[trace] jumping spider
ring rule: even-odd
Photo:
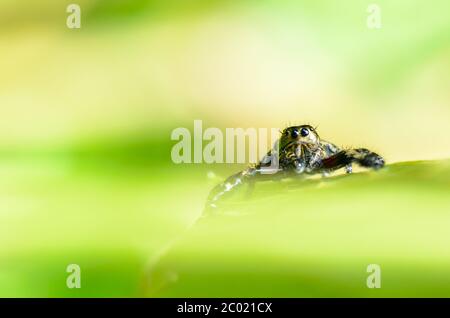
[[[268,152],[259,163],[255,165],[251,165],[246,169],[229,177],[222,183],[215,187],[211,192],[208,198],[205,210],[206,213],[213,211],[217,208],[219,200],[225,195],[233,190],[240,185],[245,184],[253,185],[255,181],[262,179],[278,179],[287,177],[298,174],[314,174],[321,173],[326,176],[333,171],[345,167],[347,173],[352,173],[352,164],[355,163],[363,167],[378,169],[384,166],[384,159],[376,153],[364,148],[350,149],[342,150],[335,145],[320,138],[315,128],[309,125],[302,125],[288,127],[281,132],[281,136],[275,143],[273,149]],[[269,174],[267,169],[271,167],[275,159],[278,159],[278,164],[274,174]]]

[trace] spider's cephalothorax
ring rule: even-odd
[[[345,167],[347,173],[352,173],[352,164],[355,163],[363,167],[378,169],[384,166],[384,159],[379,155],[364,148],[350,149],[342,150],[335,145],[320,138],[315,128],[309,125],[287,127],[281,132],[281,136],[272,149],[258,164],[250,166],[246,169],[229,177],[225,181],[214,188],[209,195],[206,207],[206,212],[209,212],[217,208],[218,202],[223,196],[231,191],[239,185],[246,183],[251,184],[264,176],[266,178],[277,179],[297,174],[313,174],[320,173],[326,175],[335,170]],[[263,169],[273,166],[273,160],[278,160],[277,171],[275,174],[265,174]]]

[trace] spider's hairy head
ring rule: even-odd
[[[314,127],[310,125],[301,125],[299,126],[291,126],[286,128],[281,132],[280,145],[282,147],[289,145],[289,144],[316,145],[320,142],[319,136]]]

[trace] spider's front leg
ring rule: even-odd
[[[351,168],[352,163],[356,163],[361,166],[367,168],[378,169],[383,167],[385,163],[383,158],[377,154],[367,149],[363,148],[359,148],[357,149],[342,150],[322,160],[320,165],[320,169],[327,170],[335,170],[340,168],[345,167],[348,173],[352,171]]]
[[[204,211],[204,215],[213,213],[219,209],[220,205],[226,197],[229,197],[244,185],[247,185],[250,193],[253,190],[254,186],[257,181],[270,180],[276,180],[285,177],[285,175],[281,169],[275,167],[273,172],[270,167],[260,164],[251,166],[246,169],[227,178],[225,181],[213,188],[208,197]]]
[[[219,200],[220,200],[225,196],[233,191],[238,187],[244,184],[249,182],[249,179],[252,179],[257,173],[256,168],[250,167],[229,177],[222,183],[213,188],[209,194],[205,208],[204,214],[209,213],[217,209]]]

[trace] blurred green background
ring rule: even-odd
[[[97,296],[356,296],[450,295],[449,225],[448,161],[393,166],[377,174],[369,173],[306,184],[307,191],[285,191],[284,186],[262,185],[253,198],[256,204],[234,202],[235,217],[224,216],[198,221],[208,191],[224,177],[241,169],[242,165],[174,165],[170,159],[170,132],[177,127],[192,128],[194,118],[203,120],[205,127],[277,127],[305,123],[315,124],[323,137],[343,146],[364,146],[384,155],[388,162],[450,158],[450,89],[450,3],[446,1],[375,1],[381,8],[382,29],[369,29],[366,24],[368,1],[182,0],[77,1],[81,8],[81,29],[66,28],[68,1],[0,1],[0,296],[78,297]],[[378,294],[364,287],[367,263],[386,263],[386,281]],[[73,263],[81,265],[81,289],[66,288],[66,265]],[[376,217],[377,231],[363,228]],[[320,188],[330,182],[332,191]],[[272,232],[272,223],[280,228]]]

